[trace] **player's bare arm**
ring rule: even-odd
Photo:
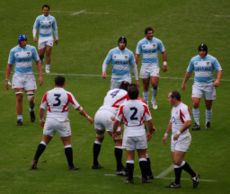
[[[222,71],[218,71],[217,74],[216,80],[215,80],[213,84],[214,84],[215,87],[217,87],[221,84],[220,83],[222,76]]]
[[[40,60],[39,60],[35,63],[37,64],[37,68],[39,77],[38,76],[39,84],[42,85],[44,81],[43,78],[42,65]]]
[[[80,114],[86,118],[91,125],[93,122],[93,118],[89,116],[87,112],[83,109],[84,108],[80,106],[77,110],[78,110]]]
[[[113,132],[112,136],[114,140],[116,138],[118,134],[117,135],[117,130],[120,124],[121,123],[117,120],[115,120],[113,127]]]
[[[140,54],[135,54],[135,61],[137,65],[138,65],[140,58]]]
[[[191,77],[191,73],[187,72],[186,71],[184,78],[182,82],[181,88],[184,92],[186,89],[186,84],[190,77]]]
[[[44,126],[45,120],[45,109],[41,108],[40,107],[39,114],[40,122],[39,123],[41,128],[45,127]]]
[[[7,64],[6,71],[6,76],[4,84],[5,82],[5,86],[6,90],[8,90],[11,84],[10,81],[11,65],[10,64]]]
[[[189,121],[185,121],[185,122],[181,128],[181,129],[176,132],[173,137],[174,140],[177,140],[182,133],[191,126],[191,120],[187,120]]]
[[[167,72],[168,68],[167,59],[167,55],[166,51],[164,52],[162,52],[162,56],[163,66],[162,68],[163,72]]]
[[[151,140],[153,134],[156,132],[156,128],[154,126],[152,121],[150,120],[146,122],[148,130],[148,131],[147,137],[148,141]]]
[[[168,136],[172,129],[172,125],[170,121],[169,123],[162,139],[162,141],[165,145],[166,144],[168,139]]]

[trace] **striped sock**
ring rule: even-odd
[[[208,110],[207,108],[205,113],[206,117],[206,125],[208,121],[209,122],[210,122],[212,117],[212,109]]]
[[[199,108],[193,108],[192,111],[194,120],[197,125],[200,125],[200,112]]]

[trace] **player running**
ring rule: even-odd
[[[45,71],[46,73],[50,73],[51,55],[53,45],[54,41],[57,45],[58,41],[58,32],[57,23],[55,17],[50,15],[50,6],[45,4],[45,5],[42,6],[42,10],[43,14],[38,16],[35,21],[33,27],[33,38],[34,42],[37,42],[37,38],[36,36],[38,29],[39,31],[38,46],[39,52],[39,56],[43,64],[44,55],[46,54],[46,60]]]
[[[194,83],[192,87],[192,97],[193,109],[192,111],[195,122],[193,129],[194,130],[200,130],[200,112],[199,107],[201,98],[205,99],[206,112],[205,113],[205,125],[206,129],[211,127],[212,107],[213,100],[217,99],[216,98],[216,89],[220,84],[221,79],[222,75],[222,70],[221,66],[219,62],[216,58],[209,54],[208,53],[208,48],[206,44],[202,43],[201,43],[198,48],[198,55],[195,56],[191,59],[184,77],[182,84],[182,90],[186,90],[186,83],[192,75],[193,71],[195,73],[194,78]],[[214,81],[213,76],[213,72],[216,71],[217,73],[216,78]]]
[[[55,133],[57,131],[64,145],[64,148],[69,170],[77,170],[78,168],[74,166],[73,159],[73,152],[71,142],[71,131],[70,122],[68,118],[68,106],[71,105],[75,109],[83,116],[87,119],[89,123],[93,124],[93,119],[89,116],[79,104],[76,100],[72,94],[64,89],[65,85],[65,78],[61,76],[57,76],[55,79],[55,88],[46,92],[42,99],[40,107],[40,125],[43,129],[43,133],[42,140],[38,146],[32,163],[31,169],[37,169],[37,164],[40,157],[43,152]],[[47,108],[47,115],[45,121],[45,111]]]
[[[17,121],[17,125],[20,126],[23,124],[23,95],[24,91],[27,95],[27,98],[29,102],[29,107],[31,123],[35,121],[35,116],[34,109],[35,105],[34,100],[34,94],[36,89],[37,89],[35,77],[33,73],[32,65],[34,60],[37,66],[38,72],[38,76],[39,84],[42,85],[43,81],[42,67],[37,51],[35,47],[27,44],[27,36],[21,33],[18,37],[18,45],[10,50],[7,67],[6,68],[6,73],[5,86],[7,91],[11,85],[10,79],[10,75],[12,67],[14,66],[14,73],[12,79],[12,88],[14,89],[16,96],[16,105]]]
[[[189,108],[188,106],[181,102],[181,97],[179,93],[180,92],[174,91],[169,94],[168,99],[170,104],[172,105],[171,116],[168,126],[165,133],[163,137],[163,143],[166,144],[168,139],[168,135],[172,130],[171,143],[171,149],[172,159],[174,164],[175,182],[171,183],[167,188],[173,188],[171,189],[179,188],[181,187],[180,182],[182,170],[184,170],[188,173],[189,173],[192,178],[193,186],[193,188],[197,188],[199,183],[199,175],[193,171],[189,164],[185,161],[184,160],[185,155],[191,143],[191,135],[189,131],[189,127],[191,126],[191,119],[190,115]]]
[[[124,122],[125,128],[122,146],[126,149],[127,153],[127,162],[126,160],[127,176],[126,183],[133,183],[134,160],[135,150],[137,150],[139,159],[139,163],[142,175],[142,183],[149,183],[150,181],[147,176],[148,172],[147,161],[146,157],[147,147],[147,139],[150,140],[155,130],[152,123],[152,118],[147,105],[138,98],[139,93],[138,88],[135,84],[131,84],[128,89],[129,100],[123,103],[120,107],[115,119],[113,130],[113,136],[115,140],[120,134],[119,127],[123,121]],[[147,135],[146,132],[144,123],[146,121],[149,131]]]
[[[102,105],[96,113],[95,116],[94,120],[94,124],[96,132],[96,137],[95,141],[93,145],[93,164],[92,169],[98,169],[102,168],[98,161],[98,157],[101,149],[101,145],[104,139],[104,135],[105,131],[106,130],[110,136],[112,136],[113,126],[113,122],[119,107],[128,98],[127,91],[129,83],[124,81],[122,81],[119,89],[113,89],[108,91],[104,99],[103,105]],[[124,167],[122,163],[122,136],[121,134],[115,138],[114,141],[115,144],[114,153],[116,160],[116,174],[119,175],[125,175]]]
[[[166,51],[164,45],[161,40],[155,37],[153,37],[154,35],[154,29],[151,27],[147,27],[145,30],[145,38],[141,39],[138,43],[136,49],[136,54],[135,56],[136,64],[138,64],[141,56],[142,58],[142,63],[140,73],[140,78],[142,79],[143,83],[143,95],[144,99],[148,105],[149,97],[149,83],[151,83],[152,87],[152,97],[151,104],[152,102],[152,107],[155,111],[158,108],[156,100],[158,86],[159,78],[159,73],[160,71],[158,57],[158,52],[161,52],[162,56],[163,64],[163,72],[166,72],[168,68],[167,61],[167,56]]]
[[[106,72],[107,67],[111,62],[112,64],[112,72],[111,85],[111,89],[118,88],[119,88],[120,85],[122,81],[126,81],[130,83],[132,79],[130,73],[130,67],[132,67],[135,78],[137,84],[138,86],[138,77],[137,66],[134,59],[134,53],[127,48],[126,49],[127,43],[127,39],[123,36],[118,39],[118,47],[116,47],[110,50],[105,59],[102,66],[102,78],[106,78],[107,77]]]

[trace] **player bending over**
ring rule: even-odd
[[[165,133],[163,137],[163,143],[166,144],[167,142],[168,136],[170,132],[172,132],[171,139],[171,152],[172,158],[174,165],[175,181],[170,184],[167,188],[173,188],[171,189],[180,188],[181,186],[180,182],[182,170],[184,170],[188,173],[189,173],[192,178],[193,186],[193,188],[197,188],[197,187],[199,183],[199,174],[195,173],[188,163],[184,160],[185,155],[191,143],[191,135],[189,131],[189,127],[191,126],[191,119],[190,115],[189,108],[188,106],[181,102],[181,97],[179,93],[180,92],[174,91],[168,95],[169,104],[170,103],[172,107],[171,113],[171,117],[167,128]]]
[[[135,150],[137,150],[138,155],[139,159],[139,165],[141,170],[142,178],[142,183],[149,183],[150,181],[147,175],[148,171],[146,155],[147,147],[147,139],[150,140],[155,130],[152,123],[152,118],[147,105],[137,98],[139,94],[138,88],[135,84],[131,84],[128,89],[129,100],[123,103],[120,107],[115,119],[113,130],[113,135],[114,139],[120,135],[119,128],[120,125],[123,121],[125,126],[123,141],[122,146],[126,149],[127,153],[127,162],[126,160],[127,176],[126,183],[133,183],[134,161]],[[149,131],[147,135],[144,124],[146,122]]]
[[[127,91],[129,83],[124,81],[122,81],[119,89],[113,89],[108,91],[104,99],[103,105],[102,105],[96,113],[95,116],[94,120],[94,124],[96,132],[96,139],[93,145],[93,162],[92,169],[98,169],[102,168],[98,161],[98,157],[101,149],[101,145],[104,139],[104,135],[105,131],[106,130],[111,137],[112,135],[114,119],[118,110],[119,106],[128,99]],[[116,160],[116,174],[119,175],[125,175],[124,167],[122,163],[122,136],[121,134],[115,138],[114,141],[115,144],[114,153]],[[120,126],[118,130],[121,130]]]
[[[8,62],[6,69],[6,73],[5,86],[7,91],[11,85],[10,76],[11,70],[14,64],[14,73],[12,79],[12,89],[14,89],[16,96],[16,105],[17,121],[17,125],[20,126],[23,124],[23,95],[24,91],[27,95],[27,98],[29,102],[29,107],[31,123],[35,121],[35,114],[34,109],[35,105],[34,100],[34,94],[37,87],[35,77],[33,71],[32,65],[34,60],[37,66],[38,72],[38,76],[39,84],[41,85],[43,84],[43,80],[42,67],[37,51],[35,47],[27,44],[27,36],[21,33],[18,37],[18,45],[10,50]]]
[[[208,53],[208,49],[207,45],[203,43],[199,45],[198,50],[198,55],[194,56],[191,60],[189,64],[182,83],[182,90],[186,90],[186,83],[189,79],[194,71],[195,75],[194,76],[194,83],[192,87],[192,97],[193,109],[192,111],[195,122],[193,129],[194,130],[200,130],[200,112],[199,107],[201,98],[205,99],[206,112],[205,113],[205,125],[206,129],[211,127],[212,107],[213,100],[217,99],[216,98],[216,89],[220,84],[221,79],[222,75],[222,70],[221,66],[216,58],[209,54]],[[216,71],[217,75],[215,81],[213,78],[213,72]]]
[[[86,113],[76,100],[72,94],[64,89],[65,85],[65,78],[61,76],[57,76],[55,79],[55,88],[46,92],[42,99],[40,107],[40,125],[43,129],[43,133],[42,140],[38,146],[32,163],[31,169],[37,169],[37,164],[40,157],[43,152],[55,133],[57,131],[64,145],[64,148],[69,170],[76,170],[79,169],[75,167],[73,161],[73,154],[71,142],[71,131],[70,122],[68,118],[68,106],[71,105],[75,109],[83,116],[87,119],[89,123],[93,124],[93,119]],[[47,115],[45,121],[45,111],[47,108]]]
[[[53,44],[55,42],[57,45],[58,41],[58,32],[57,23],[55,17],[54,17],[49,14],[50,10],[50,6],[45,4],[45,5],[42,6],[42,10],[43,14],[38,16],[35,21],[33,27],[33,38],[34,42],[37,42],[37,38],[36,35],[38,30],[39,30],[38,47],[39,51],[39,55],[42,62],[43,63],[44,56],[46,53],[46,60],[45,71],[46,73],[50,73],[51,56]]]

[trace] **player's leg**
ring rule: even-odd
[[[41,61],[42,64],[44,64],[44,58],[46,50],[45,42],[41,42],[43,43],[39,43],[38,47],[38,51],[39,57]]]
[[[100,153],[102,142],[103,144],[105,130],[97,129],[96,130],[96,138],[93,145],[93,162],[92,169],[101,169],[102,167],[98,161],[98,158]]]
[[[15,88],[16,100],[16,107],[17,121],[17,125],[20,126],[23,124],[23,114],[22,116],[23,108],[23,96],[24,90],[21,88]]]
[[[31,169],[37,169],[37,164],[39,160],[40,157],[44,151],[45,151],[46,147],[51,140],[52,138],[52,136],[48,135],[43,135],[42,139],[38,146],[33,159]]]
[[[147,176],[148,172],[148,167],[146,155],[147,152],[146,151],[148,150],[144,149],[139,149],[137,150],[139,159],[139,165],[141,170],[142,178],[142,183],[148,183],[150,182]]]
[[[34,96],[34,92],[36,91],[33,90],[28,90],[30,91],[26,91],[27,95],[28,103],[29,101],[29,109],[31,122],[34,122],[36,117],[35,116],[34,108],[35,108]]]
[[[155,76],[151,76],[152,93],[152,101],[151,99],[152,104],[152,108],[155,110],[158,108],[156,100],[157,93],[159,80],[159,77]]]
[[[46,57],[46,62],[45,69],[46,73],[50,73],[51,58],[52,50],[52,46],[48,45],[46,45],[46,53],[45,51]]]
[[[194,120],[194,122],[195,122],[193,127],[192,130],[200,130],[200,112],[199,108],[200,102],[200,98],[194,97],[192,97],[192,101],[193,107],[192,112]]]
[[[135,151],[133,150],[127,150],[127,157],[126,166],[127,170],[126,168],[127,172],[127,178],[125,182],[128,183],[132,183],[130,184],[134,183],[133,181],[134,165]]]
[[[149,90],[148,92],[149,88],[150,78],[144,78],[142,79],[143,85],[143,97],[146,103],[148,104],[149,94]]]
[[[154,177],[151,166],[151,162],[148,152],[146,153],[147,165],[147,175],[148,179],[154,179]]]

